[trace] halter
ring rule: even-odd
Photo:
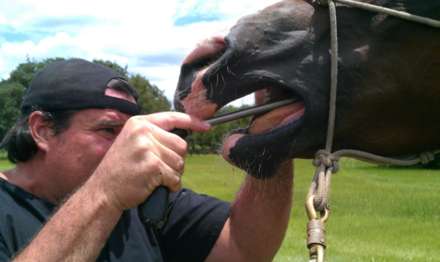
[[[433,160],[440,150],[430,152],[426,152],[408,159],[402,159],[385,157],[362,151],[347,149],[332,152],[335,124],[338,69],[338,44],[337,29],[336,2],[349,6],[359,8],[370,11],[382,13],[426,25],[436,28],[440,28],[440,21],[386,8],[379,6],[351,0],[311,0],[311,3],[316,2],[321,5],[328,5],[330,20],[331,48],[331,77],[328,125],[327,129],[325,149],[318,151],[313,162],[316,167],[316,170],[307,197],[305,206],[309,220],[307,227],[307,247],[309,248],[310,262],[324,262],[325,240],[325,229],[324,224],[329,216],[329,208],[328,199],[332,174],[338,171],[338,162],[341,157],[350,157],[370,162],[403,166],[409,166],[421,163],[426,164]]]

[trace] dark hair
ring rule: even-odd
[[[29,161],[37,152],[38,148],[29,130],[28,120],[30,114],[20,117],[12,128],[7,133],[0,144],[0,148],[6,149],[8,158],[13,163]],[[43,113],[44,120],[50,122],[56,136],[69,127],[71,118],[76,111],[72,110],[51,112],[42,111],[42,110],[35,109],[31,112],[39,111]]]
[[[74,113],[78,112],[81,109],[73,110],[69,109],[61,110],[43,110],[41,107],[31,106],[28,114],[26,110],[22,111],[22,115],[11,129],[7,133],[0,144],[0,149],[6,149],[8,158],[13,163],[29,161],[37,152],[38,148],[30,132],[28,123],[29,119],[29,115],[33,112],[38,111],[42,112],[44,120],[50,122],[50,123],[55,135],[57,135],[69,127],[71,119]],[[121,78],[114,78],[107,83],[107,88],[111,88],[125,93],[137,99],[138,95],[135,89],[131,87],[127,81]]]

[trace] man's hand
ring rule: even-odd
[[[73,194],[68,198],[26,248],[13,261],[95,261],[100,253],[110,234],[119,220],[124,210],[139,205],[158,185],[163,185],[173,190],[180,188],[180,176],[183,171],[184,165],[183,159],[187,150],[187,143],[182,139],[168,131],[174,128],[179,128],[197,131],[205,131],[209,129],[208,125],[199,120],[182,113],[167,112],[133,117],[128,120],[97,168],[88,180]]]
[[[113,144],[94,173],[93,178],[99,180],[100,190],[104,193],[111,204],[121,210],[137,206],[151,194],[157,186],[163,185],[176,192],[181,186],[181,178],[184,168],[184,160],[187,150],[187,144],[185,140],[169,131],[175,128],[180,128],[195,131],[207,131],[210,126],[202,121],[183,113],[171,112],[166,112],[148,115],[131,117],[126,123]]]

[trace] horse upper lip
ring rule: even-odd
[[[176,92],[175,107],[179,110],[186,112],[202,119],[206,119],[211,117],[221,108],[228,103],[249,94],[256,92],[257,95],[262,90],[267,90],[267,96],[260,99],[256,98],[256,105],[258,105],[293,97],[301,97],[290,89],[278,74],[267,70],[255,69],[246,72],[242,72],[240,67],[225,67],[225,63],[233,63],[236,53],[229,40],[222,38],[212,38],[205,41],[186,58],[182,67],[181,77],[178,82],[180,87]]]

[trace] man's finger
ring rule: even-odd
[[[162,185],[166,186],[170,191],[174,192],[178,191],[181,187],[181,173],[173,169],[164,163],[161,167],[161,174],[160,172],[161,177]]]
[[[154,124],[166,130],[170,131],[176,128],[184,129],[194,131],[201,132],[209,130],[211,126],[207,123],[197,118],[184,113],[176,112],[159,112],[161,113],[156,113],[144,116],[138,116],[141,118],[145,118],[145,120],[149,121]]]
[[[171,149],[165,145],[164,145],[154,137],[151,137],[156,145],[155,149],[153,151],[156,156],[163,162],[174,170],[179,173],[182,173],[184,168],[184,161],[183,157],[185,156],[185,151],[183,154],[179,152],[176,152],[172,147]],[[163,133],[168,133],[166,132],[162,130]]]
[[[175,152],[182,157],[186,156],[187,150],[187,142],[182,138],[175,134],[165,130],[157,126],[153,125],[151,125],[151,130],[150,135],[153,137],[150,139],[153,139],[165,147]]]

